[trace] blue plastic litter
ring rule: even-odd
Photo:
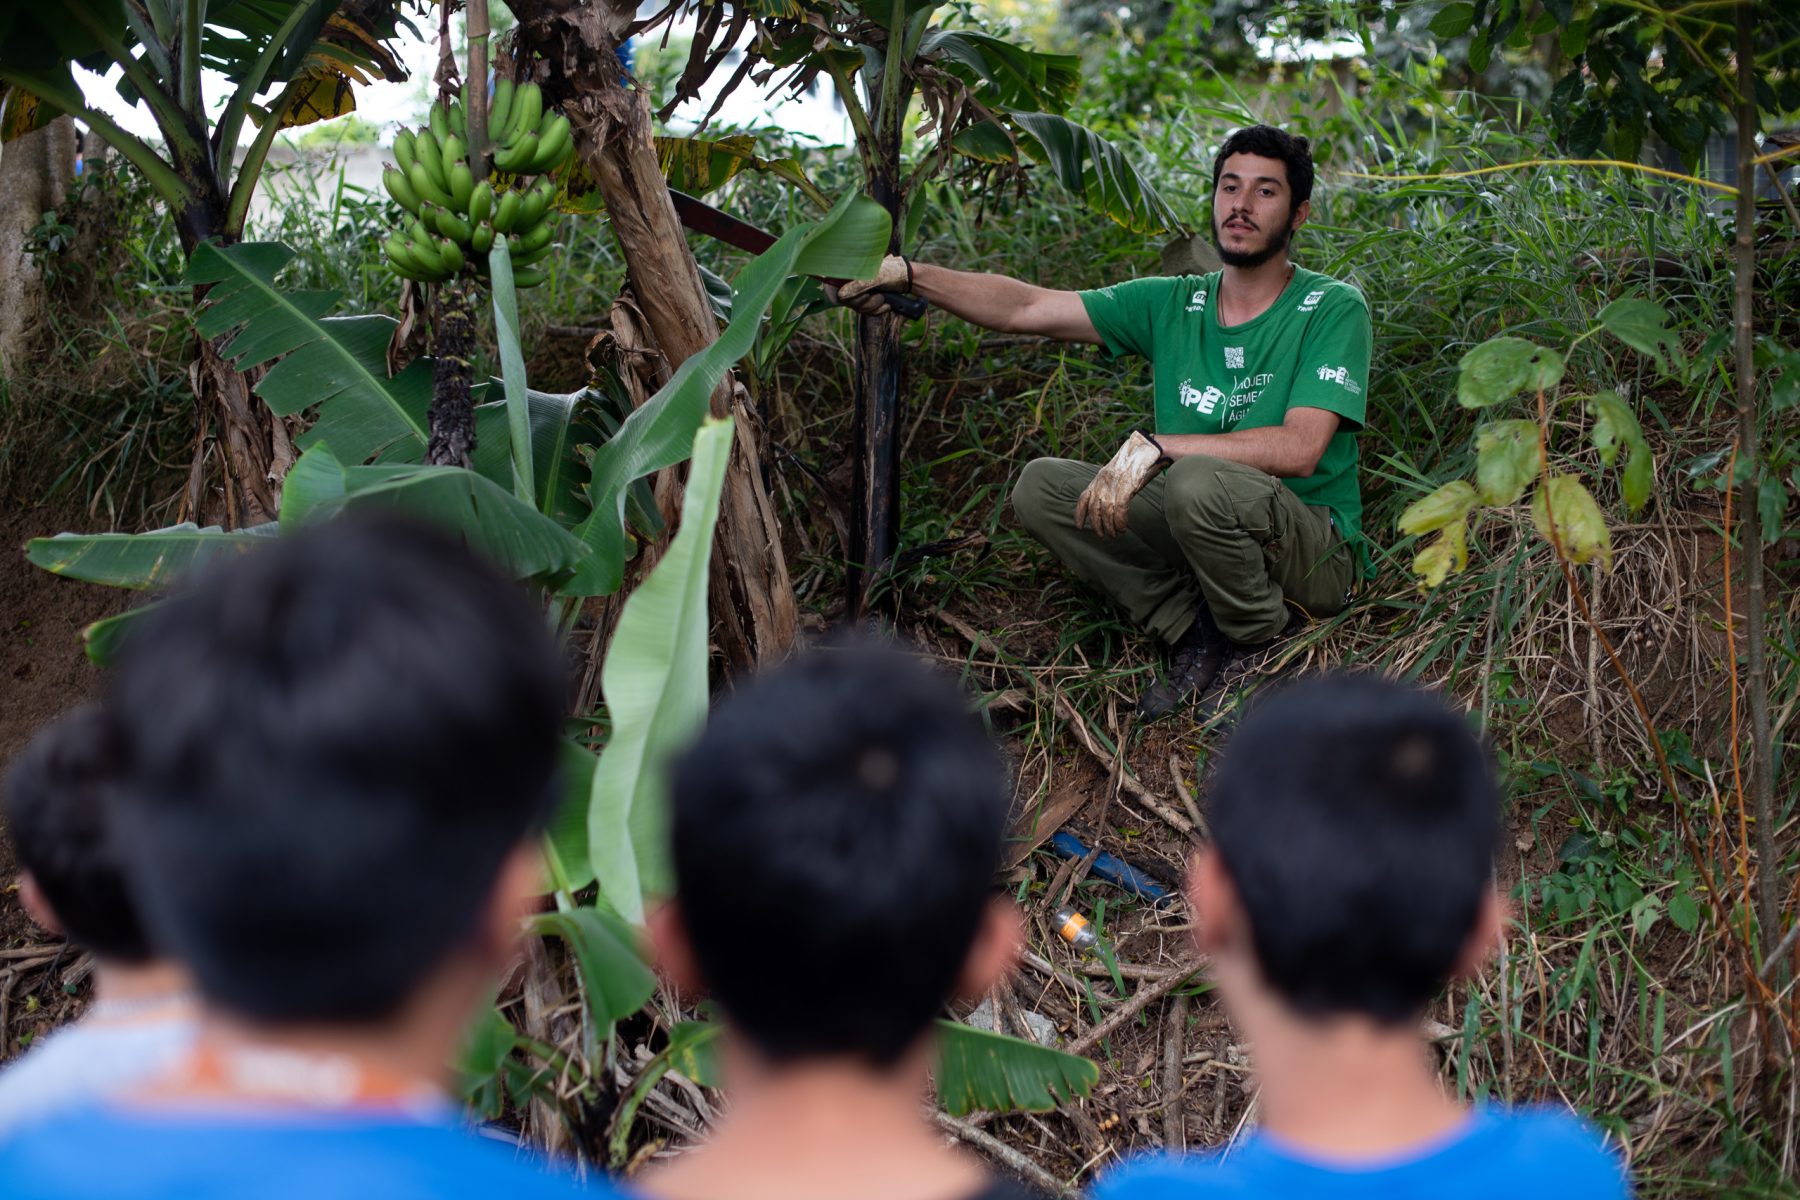
[[[1095,859],[1090,869],[1090,874],[1136,895],[1153,905],[1162,906],[1173,901],[1174,893],[1167,887],[1110,853],[1102,852]],[[1048,844],[1058,856],[1069,859],[1084,859],[1090,851],[1077,836],[1066,831],[1057,833]]]

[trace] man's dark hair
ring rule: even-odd
[[[120,774],[119,741],[105,713],[97,704],[75,709],[38,733],[13,762],[5,783],[5,817],[18,865],[30,874],[68,937],[103,959],[134,965],[149,961],[154,955],[129,894],[111,824],[109,794]]]
[[[286,538],[210,569],[195,585],[150,614],[124,647],[109,699],[131,756],[131,786],[121,793],[121,829],[129,836],[133,882],[147,923],[158,942],[190,967],[203,994],[224,1010],[261,1022],[357,1023],[390,1017],[473,931],[505,857],[546,818],[552,799],[564,698],[564,671],[543,619],[517,587],[444,534],[392,517],[350,516]]]
[[[1310,199],[1314,181],[1314,166],[1308,139],[1268,125],[1254,125],[1236,131],[1229,135],[1216,155],[1213,170],[1213,188],[1216,193],[1224,165],[1232,155],[1245,153],[1282,161],[1285,165],[1290,195],[1290,211]]]
[[[1491,886],[1499,819],[1499,791],[1485,747],[1460,714],[1429,693],[1370,675],[1335,675],[1298,682],[1255,703],[1224,751],[1211,792],[1210,821],[1215,844],[1246,912],[1256,957],[1269,986],[1305,1015],[1363,1014],[1391,1024],[1412,1020],[1446,982],[1476,926],[1483,897]]]
[[[952,992],[981,922],[1000,857],[1009,796],[1008,776],[1000,755],[957,687],[934,670],[899,651],[856,646],[812,653],[762,675],[718,705],[699,739],[673,769],[673,855],[681,910],[699,967],[727,1016],[750,1043],[774,1061],[845,1055],[889,1066],[921,1037]]]

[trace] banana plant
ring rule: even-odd
[[[98,132],[142,175],[168,207],[188,255],[209,241],[238,242],[269,152],[279,131],[353,110],[355,85],[407,78],[388,46],[402,24],[396,0],[65,0],[54,4],[0,4],[0,142],[24,135],[66,112]],[[234,526],[274,520],[281,478],[289,464],[285,436],[276,430],[270,414],[248,403],[248,380],[222,363],[210,342],[201,338],[196,347],[196,415],[203,433],[216,421],[216,436],[196,441],[220,447],[222,472],[197,461],[186,509],[197,517],[203,510]],[[78,65],[94,71],[120,70],[120,96],[150,113],[162,146],[130,133],[86,100],[71,69]],[[203,85],[208,72],[223,73],[232,89],[217,116]],[[210,474],[222,475],[222,507],[201,484]]]
[[[191,259],[186,281],[206,291],[195,325],[233,368],[258,371],[257,393],[275,414],[314,419],[296,443],[303,453],[293,469],[295,494],[284,498],[278,524],[284,529],[365,503],[400,508],[450,525],[518,578],[569,600],[617,591],[637,542],[662,532],[639,485],[649,474],[687,459],[714,386],[751,347],[761,320],[784,280],[795,273],[844,275],[874,270],[888,236],[886,214],[851,192],[820,220],[797,227],[745,267],[735,282],[731,321],[708,351],[692,357],[640,408],[600,387],[561,397],[532,391],[525,385],[508,247],[501,241],[490,252],[501,353],[505,396],[477,408],[481,447],[470,469],[424,466],[433,363],[421,359],[389,377],[384,352],[397,322],[386,315],[334,316],[335,291],[285,291],[275,279],[294,254],[280,243],[203,244]],[[30,560],[55,573],[115,586],[153,589],[210,555],[254,546],[264,527],[234,531],[188,523],[148,533],[63,534],[34,540],[27,548]]]
[[[747,32],[751,47],[726,89],[740,85],[760,67],[764,81],[781,75],[779,87],[802,91],[829,80],[851,122],[867,191],[894,219],[889,252],[903,253],[919,224],[908,208],[920,184],[960,163],[976,173],[1018,172],[1028,163],[1041,163],[1095,211],[1137,232],[1159,232],[1182,224],[1172,208],[1109,141],[1065,115],[1080,84],[1080,57],[1038,52],[983,32],[935,23],[939,0],[740,0],[728,5],[720,1],[700,24],[689,61],[663,113],[696,94]],[[847,552],[852,611],[861,611],[870,586],[896,548],[899,530],[898,466],[900,319],[891,312],[859,318],[853,440],[853,513]],[[664,164],[692,175],[699,156],[663,150]],[[916,104],[923,118],[912,135],[919,148],[909,163],[904,152]],[[716,176],[720,143],[709,143],[703,161]]]

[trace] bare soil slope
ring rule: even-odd
[[[0,696],[0,769],[6,768],[40,726],[96,695],[102,678],[83,653],[80,635],[84,625],[128,607],[132,594],[60,578],[29,564],[22,549],[30,538],[68,528],[86,527],[78,506],[20,507],[0,516]],[[16,901],[16,870],[8,840],[0,837],[0,1061],[14,1056],[27,1042],[74,1015],[86,1003],[78,957],[31,922]]]

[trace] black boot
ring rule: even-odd
[[[1170,664],[1166,674],[1142,694],[1139,701],[1140,716],[1153,720],[1169,714],[1188,701],[1202,694],[1217,678],[1230,653],[1231,644],[1214,623],[1207,608],[1202,604],[1189,628],[1171,649]]]
[[[1220,636],[1224,644],[1220,666],[1208,682],[1217,684],[1216,694],[1209,697],[1202,693],[1202,719],[1217,711],[1238,686],[1257,677],[1273,659],[1278,648],[1307,625],[1307,619],[1298,612],[1292,612],[1282,630],[1273,637],[1252,643],[1239,643]]]

